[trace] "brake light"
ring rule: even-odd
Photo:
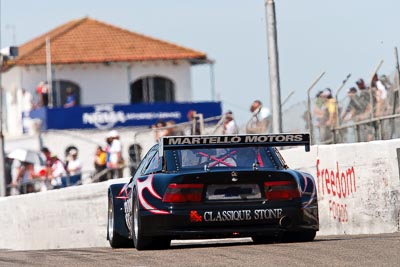
[[[201,201],[204,184],[180,184],[172,183],[174,184],[169,184],[163,197],[163,202],[175,203],[190,202],[199,202]]]
[[[300,196],[300,192],[295,181],[286,180],[284,181],[268,181],[264,183],[264,187],[265,195],[266,199],[271,200],[288,200],[301,197]]]

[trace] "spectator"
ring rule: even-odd
[[[16,180],[15,180],[13,185],[18,187],[17,188],[19,189],[19,193],[22,194],[31,193],[35,191],[34,186],[34,184],[32,180],[37,177],[34,173],[34,168],[32,163],[28,162],[21,162],[17,168],[16,176]]]
[[[386,100],[384,104],[383,113],[385,115],[390,115],[395,113],[396,111],[394,105],[399,102],[398,101],[398,91],[393,89],[395,89],[389,78],[385,75],[380,75],[380,80],[385,88],[386,88],[387,94]]]
[[[360,121],[364,120],[370,117],[371,112],[370,95],[369,89],[365,84],[364,80],[360,78],[356,83],[357,86],[360,92],[359,96],[359,100],[362,108],[362,111],[360,115],[358,115],[357,120]]]
[[[72,88],[70,87],[69,86],[66,90],[66,92],[67,96],[66,101],[64,105],[64,108],[68,108],[72,107],[76,105],[76,98],[75,93],[74,93]]]
[[[49,103],[49,87],[47,82],[40,82],[36,89],[36,91],[38,95],[38,106],[41,107],[47,107]]]
[[[119,139],[119,135],[117,131],[113,130],[108,133],[108,137],[111,141],[111,142],[107,151],[108,155],[107,167],[110,171],[109,170],[110,176],[108,176],[112,179],[117,178],[122,178],[123,174],[123,168],[124,162],[122,156],[122,145],[120,140]]]
[[[167,136],[169,133],[168,129],[166,128],[167,126],[166,122],[163,120],[158,120],[155,125],[153,125],[152,129],[154,130],[155,140],[157,142],[159,138],[163,136]]]
[[[63,186],[76,185],[81,181],[82,162],[78,158],[78,152],[76,149],[72,149],[68,152],[70,157],[68,161],[67,168],[67,172],[69,176],[69,183],[68,180],[64,183],[63,182]]]
[[[51,175],[52,170],[51,167],[52,165],[51,152],[47,147],[43,147],[41,150],[45,158],[46,174],[45,176],[46,178],[45,184],[46,182],[47,187],[50,187],[50,182],[49,178]]]
[[[356,87],[352,87],[348,90],[347,95],[349,98],[349,102],[345,110],[344,111],[341,116],[341,120],[344,121],[352,120],[356,121],[357,120],[357,116],[363,111],[361,103],[360,104],[358,93]]]
[[[362,121],[370,118],[371,116],[371,108],[372,110],[370,99],[371,101],[370,90],[366,85],[363,79],[360,78],[356,83],[357,87],[358,87],[360,92],[359,97],[359,101],[361,105],[362,110],[360,114],[356,116],[356,120],[358,121]],[[371,124],[364,124],[360,126],[360,136],[361,140],[359,141],[370,141],[374,139],[373,136],[373,125]]]
[[[227,111],[224,115],[223,130],[223,134],[229,135],[234,134],[238,134],[239,132],[238,127],[234,119],[232,111]]]
[[[246,126],[246,133],[250,134],[254,134],[256,133],[260,134],[267,133],[268,129],[269,129],[270,119],[270,110],[266,107],[263,106],[261,101],[259,100],[255,100],[252,104],[250,108],[252,115],[251,119],[248,122]]]
[[[169,120],[166,122],[167,132],[165,136],[174,136],[176,135],[178,130],[177,129],[176,124],[174,120]]]
[[[57,156],[56,154],[51,154],[51,172],[49,176],[51,183],[52,188],[55,189],[61,188],[63,184],[62,181],[66,179],[67,172],[64,164]]]
[[[200,122],[198,117],[198,113],[194,110],[189,110],[187,114],[187,117],[189,121],[189,122],[193,123],[189,126],[191,127],[190,134],[191,135],[201,135],[201,127]]]
[[[103,172],[106,168],[106,164],[107,154],[100,145],[96,149],[94,164],[95,170],[95,175],[101,175],[97,178],[100,182],[108,180],[107,179],[107,174]]]
[[[371,83],[371,87],[373,90],[375,98],[374,101],[376,103],[374,112],[374,116],[377,117],[384,115],[384,107],[387,97],[387,89],[382,81],[379,79],[377,74],[375,74],[373,78]]]
[[[320,136],[321,142],[327,143],[332,141],[333,137],[332,133],[332,129],[336,126],[337,115],[336,102],[335,98],[333,98],[331,89],[330,88],[326,88],[321,95],[323,101],[325,112],[324,118],[321,127],[321,131]]]
[[[323,121],[325,113],[323,97],[322,98],[323,91],[319,91],[316,95],[315,102],[313,110],[313,116],[315,119],[315,124],[317,128],[321,127],[325,122]]]

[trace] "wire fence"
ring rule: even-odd
[[[349,94],[343,98],[335,100],[336,109],[335,116],[336,122],[332,125],[326,125],[317,114],[315,110],[319,108],[324,112],[328,112],[323,103],[319,102],[318,96],[311,98],[311,106],[308,105],[308,101],[304,101],[296,104],[285,110],[282,117],[283,127],[283,132],[302,132],[306,131],[312,133],[312,144],[330,144],[360,142],[376,140],[386,140],[400,137],[400,115],[399,82],[398,75],[396,74],[390,79],[386,80],[385,89],[385,99],[380,99],[381,94],[377,88],[372,86],[368,87],[365,92],[358,91],[353,98]],[[367,108],[358,114],[352,111],[354,99],[361,99],[360,93],[369,94],[368,103],[364,103]]]

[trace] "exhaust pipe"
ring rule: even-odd
[[[287,216],[282,216],[284,217],[281,217],[279,221],[279,225],[282,227],[287,228],[291,227],[293,223],[291,218]]]

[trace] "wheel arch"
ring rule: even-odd
[[[129,237],[129,232],[125,219],[125,210],[124,206],[125,202],[127,199],[123,197],[120,197],[120,193],[125,184],[114,184],[109,186],[108,191],[108,196],[111,197],[113,207],[114,211],[114,228],[116,233],[121,236],[128,239]],[[108,232],[107,234],[107,239],[109,239]]]

